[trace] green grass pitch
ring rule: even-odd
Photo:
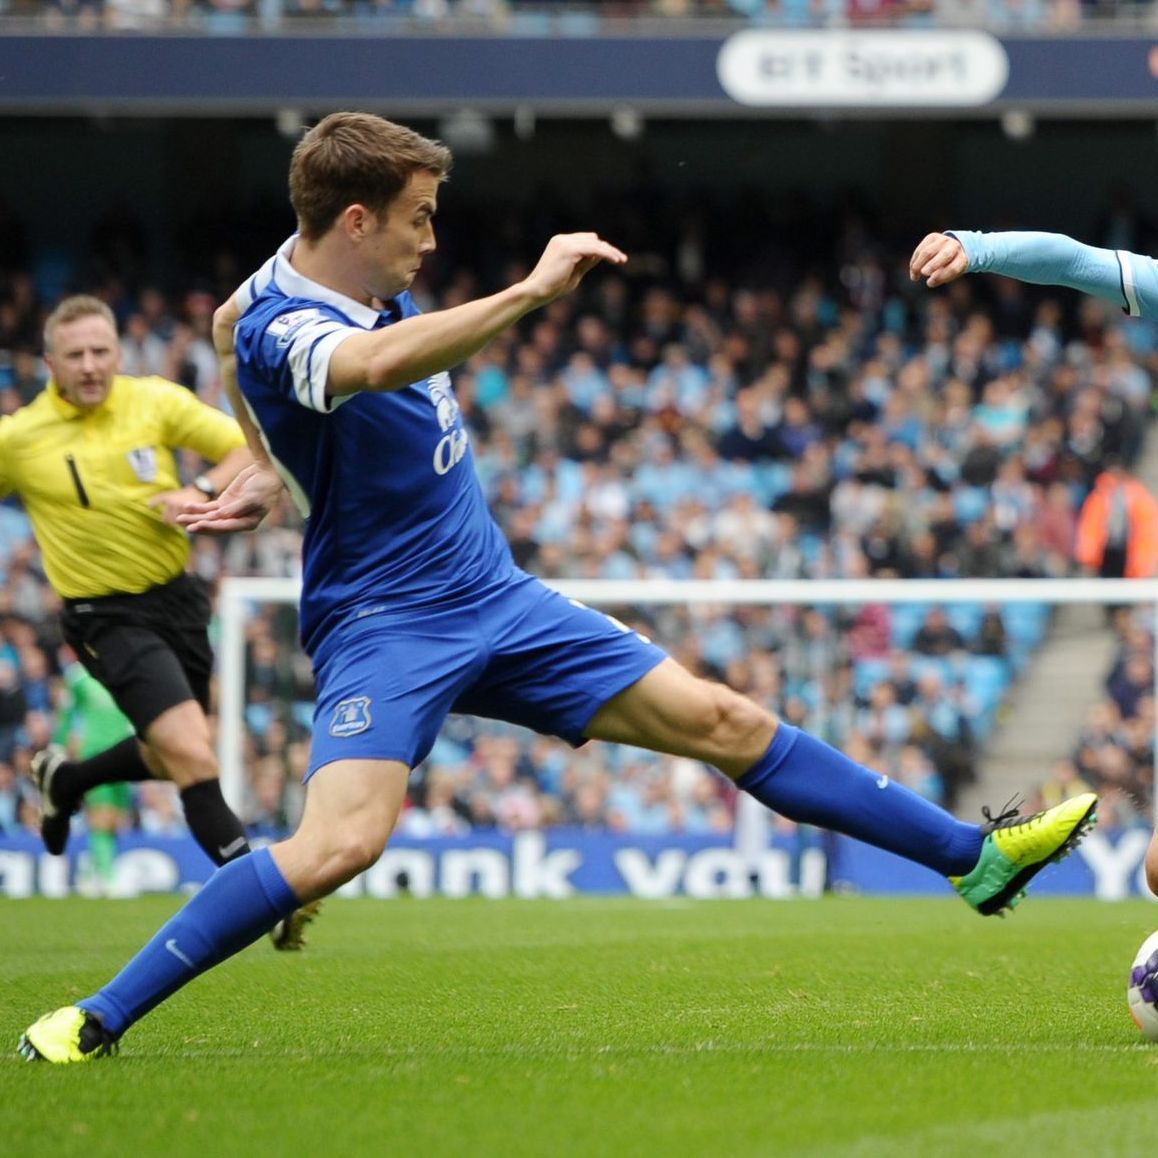
[[[278,956],[264,941],[179,994],[130,1031],[117,1058],[71,1068],[27,1064],[14,1055],[17,1034],[37,1015],[97,988],[175,907],[174,897],[130,901],[0,901],[0,1150],[29,1158],[114,1155],[214,1158],[236,1155],[581,1156],[952,1155],[1152,1155],[1158,1142],[1158,1045],[1143,1044],[1125,1011],[1125,981],[1134,952],[1158,921],[1151,903],[1033,898],[1007,920],[981,919],[954,900],[830,898],[818,902],[470,901],[329,901],[304,954]]]

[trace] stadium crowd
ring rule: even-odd
[[[1115,656],[1104,680],[1104,693],[1089,709],[1068,756],[1057,762],[1041,785],[1037,801],[1051,805],[1096,785],[1100,796],[1099,808],[1106,826],[1141,827],[1150,821],[1153,795],[1155,706],[1154,701],[1154,641],[1152,616],[1144,617],[1129,609],[1119,608],[1114,612]]]
[[[703,214],[654,196],[646,222],[622,199],[603,230],[633,253],[632,273],[599,276],[582,295],[558,301],[470,361],[454,379],[484,486],[521,566],[548,578],[703,578],[1060,577],[1075,573],[1074,546],[1083,502],[1106,465],[1136,463],[1149,426],[1158,360],[1158,331],[1105,305],[1002,281],[968,278],[933,294],[911,285],[904,270],[910,244],[849,207],[837,229],[800,219],[778,232],[751,204]],[[619,618],[660,640],[690,669],[728,682],[907,785],[952,808],[1002,710],[1002,697],[1046,631],[1048,608],[865,606],[858,608],[673,606],[612,609]],[[454,718],[414,780],[401,831],[416,835],[568,825],[641,833],[730,831],[733,803],[726,781],[702,766],[605,744],[581,749],[470,719]],[[163,375],[222,405],[209,331],[212,310],[252,256],[234,251],[190,257],[191,281],[174,285],[149,275],[131,222],[101,233],[89,254],[49,275],[10,214],[1,213],[0,412],[8,414],[45,387],[38,329],[55,296],[74,287],[98,291],[115,309],[124,334],[124,372]],[[38,804],[28,774],[30,756],[52,733],[58,661],[54,603],[19,505],[0,503],[0,833],[35,829]],[[293,608],[257,606],[247,628],[247,820],[255,832],[280,830],[297,819],[311,705],[310,667],[298,648]],[[1150,635],[1125,610],[1114,621],[1122,653],[1067,760],[1040,789],[1046,799],[1091,785],[1112,792],[1116,819],[1140,824],[1150,815],[1154,709]],[[483,205],[461,231],[449,230],[414,290],[424,308],[453,304],[511,279],[501,251],[532,253],[535,238],[571,222],[542,203],[537,213],[496,217]],[[287,502],[253,536],[195,540],[191,567],[213,583],[225,575],[297,575],[301,524]],[[162,785],[144,784],[132,822],[148,832],[180,831],[181,817]],[[732,229],[739,238],[769,237],[767,246],[726,242]]]
[[[299,29],[310,24],[354,32],[407,27],[413,30],[480,27],[522,35],[548,34],[589,35],[629,23],[686,21],[692,26],[707,20],[750,23],[757,26],[799,28],[880,27],[921,28],[983,27],[998,32],[1046,32],[1060,35],[1101,24],[1147,24],[1150,6],[1140,0],[0,0],[0,20],[31,22],[47,30],[130,32],[178,30],[224,35]]]

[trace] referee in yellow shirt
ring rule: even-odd
[[[213,659],[207,632],[212,608],[205,582],[186,572],[188,537],[173,521],[185,504],[214,496],[253,460],[235,420],[198,400],[189,389],[157,377],[134,378],[119,374],[120,348],[113,312],[98,298],[77,295],[64,300],[45,321],[45,357],[53,377],[35,400],[0,422],[0,494],[19,493],[30,518],[48,579],[63,601],[62,633],[85,667],[105,686],[134,727],[137,734],[86,760],[71,763],[58,748],[36,754],[32,764],[43,800],[42,836],[49,853],[61,854],[68,839],[70,819],[89,789],[110,782],[166,778],[177,784],[191,834],[218,866],[249,851],[242,825],[223,799],[207,716]],[[186,447],[215,465],[189,486],[182,486],[173,452]]]

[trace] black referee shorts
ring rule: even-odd
[[[84,599],[65,600],[61,619],[62,635],[87,670],[105,686],[140,737],[164,711],[193,698],[208,712],[213,655],[208,636],[211,606],[207,585],[199,578],[186,573],[171,582],[139,594],[121,594]]]

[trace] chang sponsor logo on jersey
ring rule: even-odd
[[[370,698],[362,696],[341,700],[334,709],[328,734],[336,738],[345,738],[365,732],[371,725]]]
[[[433,466],[435,473],[441,476],[447,474],[449,470],[460,462],[465,455],[469,444],[469,433],[462,427],[460,409],[454,396],[449,374],[443,371],[426,379],[426,388],[434,406],[439,427],[443,434],[436,445],[433,457]]]
[[[295,333],[303,326],[314,320],[321,320],[325,317],[318,308],[306,308],[281,314],[270,322],[266,331],[267,335],[275,339],[278,346],[283,348],[289,346]]]

